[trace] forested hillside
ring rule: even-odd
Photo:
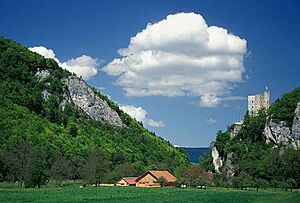
[[[66,95],[70,94],[68,87],[62,80],[75,76],[69,72],[60,68],[54,60],[45,58],[10,40],[0,37],[0,181],[22,181],[28,187],[40,186],[50,179],[62,180],[83,178],[93,182],[98,181],[113,182],[124,176],[136,176],[148,169],[166,169],[173,171],[177,165],[187,165],[187,157],[180,148],[175,148],[167,141],[144,128],[141,124],[119,109],[117,105],[92,87],[94,92],[122,119],[123,126],[114,125],[104,121],[92,119],[83,109],[66,100]],[[39,75],[45,71],[49,73],[42,79]]]
[[[267,111],[262,109],[257,116],[249,116],[247,111],[242,126],[236,135],[233,134],[233,129],[235,125],[230,126],[225,132],[219,131],[216,138],[214,145],[222,162],[220,169],[220,173],[219,180],[225,184],[230,184],[241,188],[250,186],[263,187],[293,187],[298,188],[300,183],[300,154],[299,143],[300,139],[299,134],[299,121],[300,109],[298,109],[300,98],[300,87],[299,87],[286,94],[281,98],[276,100]],[[213,159],[210,154],[201,164],[207,169],[214,170]],[[276,140],[270,140],[267,129],[274,129],[274,136]],[[270,121],[272,121],[272,127],[268,126]]]

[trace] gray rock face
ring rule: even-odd
[[[220,156],[219,157],[219,153],[216,147],[214,146],[212,149],[212,155],[214,167],[216,172],[220,173],[219,169],[223,164],[223,162]]]
[[[38,70],[35,75],[38,79],[38,81],[42,81],[47,78],[50,74],[48,70]],[[42,91],[43,98],[46,100],[48,100],[51,95],[46,89]],[[49,83],[45,84],[49,86],[50,85]]]
[[[292,140],[290,135],[291,133],[289,128],[285,126],[285,122],[276,123],[271,120],[269,121],[268,121],[265,127],[265,130],[264,130],[266,138],[267,138],[267,143],[274,143],[272,144],[277,145],[280,143],[284,145],[290,145],[290,144]]]
[[[299,148],[300,144],[300,102],[299,102],[296,109],[295,110],[295,116],[293,121],[292,130],[292,136]]]
[[[51,95],[47,90],[43,90],[42,93],[44,99],[47,100],[48,100]]]
[[[59,106],[63,111],[65,107],[65,106],[67,103],[72,104],[74,104],[74,101],[73,103],[71,96],[70,98],[69,92],[65,92],[63,96],[63,100],[60,102]]]
[[[231,131],[230,132],[230,137],[232,138],[236,137],[240,130],[242,126],[242,122],[235,122],[237,123],[233,124],[233,127]]]
[[[234,167],[231,160],[233,154],[232,153],[232,152],[227,154],[227,158],[225,159],[219,156],[219,153],[216,147],[214,146],[212,149],[212,153],[213,163],[215,170],[217,173],[221,173],[220,168],[220,167],[225,166],[222,169],[222,173],[225,172],[226,179],[227,178],[229,178],[233,176],[235,172],[234,169]]]
[[[235,172],[234,167],[231,160],[233,153],[231,152],[227,154],[227,158],[224,164],[224,168],[226,176],[226,178],[230,178],[233,177]]]
[[[65,98],[66,100],[70,100],[78,107],[82,109],[92,118],[96,120],[103,120],[108,122],[111,124],[118,126],[122,126],[124,125],[122,121],[118,115],[117,112],[110,108],[107,103],[94,93],[90,87],[86,83],[86,82],[76,77],[72,76],[63,80],[64,83],[68,86],[69,92],[69,98]]]
[[[48,70],[38,70],[35,75],[39,78],[39,81],[43,80],[48,77],[50,73],[49,72]]]
[[[299,148],[300,146],[300,103],[298,103],[297,107],[295,110],[295,116],[293,122],[292,129],[291,131],[289,127],[286,127],[286,123],[282,121],[278,123],[273,122],[272,119],[271,119],[267,121],[265,126],[264,133],[265,134],[267,143],[272,143],[276,146],[275,147],[281,144],[286,146],[290,146],[294,148]]]

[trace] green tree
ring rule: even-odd
[[[46,181],[48,177],[47,165],[46,158],[46,154],[45,154],[43,149],[39,146],[35,146],[32,151],[30,156],[28,170],[26,171],[25,180],[25,187],[35,187],[37,186],[39,188],[46,183]]]
[[[279,122],[280,121],[285,121],[287,126],[290,127],[292,126],[293,121],[295,113],[295,110],[299,101],[300,101],[300,87],[298,87],[291,91],[285,94],[284,94],[282,98],[278,99],[274,102],[270,108],[270,112],[271,118],[275,121]]]
[[[233,177],[232,182],[234,187],[239,188],[242,190],[245,188],[253,186],[253,182],[251,178],[251,176],[250,176],[246,173],[241,173],[241,174],[235,177]]]
[[[273,187],[275,190],[276,192],[277,188],[279,188],[281,184],[281,181],[274,179],[270,181],[272,182],[270,183],[271,187]]]
[[[122,163],[124,164],[116,165],[115,168],[108,173],[106,179],[109,182],[114,183],[124,177],[136,177],[142,174],[140,173],[142,172],[138,171],[138,170],[134,164],[130,163]]]
[[[83,166],[82,170],[82,174],[85,179],[90,181],[91,183],[105,180],[105,177],[107,173],[109,170],[109,165],[110,165],[106,154],[100,149],[98,148],[91,152],[91,153],[87,159],[86,163]]]
[[[289,189],[290,187],[290,189],[292,193],[292,189],[296,187],[297,183],[294,179],[291,178],[287,180],[286,181],[287,186],[286,191],[288,187]]]
[[[224,157],[225,153],[225,148],[226,144],[228,144],[230,140],[230,135],[228,131],[225,132],[219,131],[218,130],[217,135],[215,145],[218,151],[220,156],[223,157]]]
[[[8,173],[6,177],[7,180],[12,181],[21,181],[21,185],[24,181],[26,172],[28,169],[29,162],[30,157],[30,153],[32,146],[25,140],[20,140],[19,142],[15,143],[11,142],[9,146],[10,147],[3,151],[2,157],[2,161],[4,162],[3,166]]]
[[[161,186],[162,187],[168,184],[168,181],[163,177],[159,177],[155,182],[160,184]]]
[[[254,184],[255,188],[256,186],[256,190],[258,193],[259,188],[264,188],[269,187],[269,182],[267,180],[261,179],[255,179]]]
[[[67,180],[71,178],[71,166],[70,162],[67,158],[62,156],[57,156],[59,157],[56,157],[50,169],[50,177],[53,178],[61,184],[61,183],[63,180]]]
[[[286,148],[280,160],[280,166],[278,170],[282,177],[282,179],[289,180],[287,179],[292,179],[296,181],[297,184],[294,186],[299,187],[300,185],[300,152],[299,148],[298,150],[292,148],[288,148],[287,150]]]

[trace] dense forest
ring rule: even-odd
[[[275,146],[271,143],[267,143],[264,131],[266,122],[271,119],[276,122],[284,122],[287,127],[291,128],[295,114],[295,110],[300,100],[300,86],[274,102],[268,110],[262,109],[257,116],[249,116],[247,112],[240,130],[236,136],[232,138],[230,134],[234,125],[230,126],[225,132],[219,131],[213,145],[217,148],[220,156],[223,160],[230,160],[234,170],[234,177],[228,176],[228,167],[224,166],[221,169],[221,173],[215,177],[218,184],[230,184],[235,187],[240,187],[240,188],[252,186],[259,187],[270,187],[299,188],[300,184],[300,150],[286,145],[281,145]],[[214,170],[210,153],[200,164],[208,170]]]
[[[39,187],[51,179],[59,180],[74,179],[85,179],[91,182],[114,182],[124,176],[137,176],[149,169],[157,169],[174,171],[177,166],[187,166],[187,157],[181,148],[175,148],[167,141],[144,128],[142,124],[119,109],[118,105],[113,102],[94,88],[93,91],[118,113],[125,126],[121,127],[115,126],[106,122],[93,120],[81,109],[68,102],[62,108],[61,104],[64,98],[64,94],[68,94],[68,87],[61,81],[65,78],[74,75],[58,66],[54,60],[45,58],[33,52],[13,41],[0,37],[0,181],[19,181],[27,187]],[[40,80],[35,73],[46,70],[51,74],[44,80]],[[48,99],[43,94],[44,89],[51,94]]]

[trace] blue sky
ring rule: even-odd
[[[91,68],[97,68],[97,74],[93,72],[87,76],[89,84],[98,88],[143,121],[146,127],[157,134],[177,145],[184,146],[208,146],[214,139],[217,130],[224,130],[230,124],[242,117],[246,111],[247,100],[243,99],[248,95],[263,91],[267,84],[271,92],[272,102],[286,92],[299,86],[300,66],[300,28],[299,1],[195,1],[157,1],[53,1],[12,1],[1,1],[0,26],[0,35],[14,40],[28,47],[42,46],[52,50],[62,66],[68,69],[85,71]],[[204,80],[201,70],[192,71],[199,67],[194,64],[186,66],[190,62],[185,59],[179,59],[178,55],[186,56],[190,59],[199,59],[199,54],[194,46],[194,39],[202,39],[193,28],[198,28],[201,20],[203,18],[206,25],[228,30],[226,37],[231,33],[240,39],[236,42],[240,46],[232,48],[209,49],[204,53],[218,55],[220,51],[239,61],[239,56],[243,57],[242,64],[236,67],[232,78],[223,79],[231,67],[227,67],[222,57],[218,66],[211,66],[221,71],[217,79],[208,72]],[[150,55],[158,60],[155,68],[147,69],[150,73],[142,73],[135,69],[134,64],[145,50],[151,53],[166,53],[166,55]],[[173,25],[178,25],[178,29],[174,30],[164,27],[166,24],[161,23],[168,15],[172,15],[167,22]],[[167,66],[165,59],[168,58],[183,62]],[[123,59],[128,58],[128,63],[119,62],[115,64],[110,63],[116,58]],[[214,80],[213,86],[207,87],[198,83],[201,78],[208,84]],[[150,68],[148,62],[142,60],[142,67]],[[122,48],[126,50],[122,56],[116,51]],[[178,15],[178,13],[193,13],[189,15]],[[140,32],[140,36],[131,41],[131,37],[135,37]],[[177,24],[180,20],[184,20],[184,24]],[[125,77],[121,77],[123,72],[128,73]],[[197,31],[206,30],[205,26]],[[247,43],[242,46],[243,38]],[[127,91],[137,90],[134,94]],[[132,72],[139,77],[132,77]],[[144,89],[148,89],[146,93],[142,93]],[[204,102],[207,95],[208,103]],[[183,35],[188,37],[181,40]],[[170,33],[163,33],[169,29]],[[161,42],[154,39],[163,39]],[[146,28],[149,23],[153,25]]]

